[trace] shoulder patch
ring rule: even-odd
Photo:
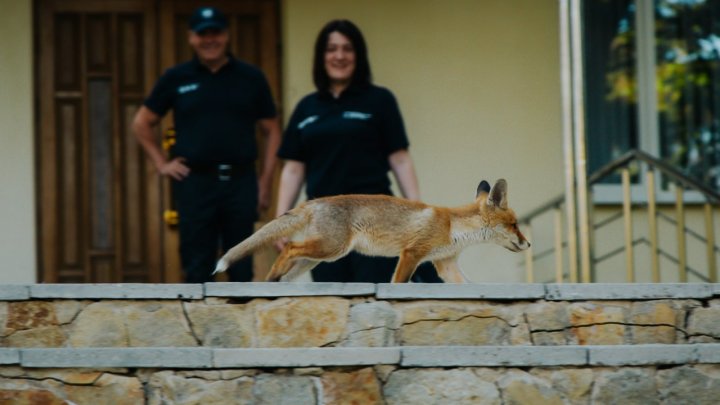
[[[177,88],[177,92],[180,94],[184,94],[193,91],[197,90],[199,87],[199,83],[193,83],[189,84],[183,85]]]
[[[352,119],[367,120],[371,119],[373,114],[354,111],[345,111],[343,114],[343,118],[348,119]]]
[[[318,115],[314,115],[310,116],[301,121],[297,126],[298,129],[302,129],[306,126],[316,121],[319,117]]]

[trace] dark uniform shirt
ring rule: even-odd
[[[255,125],[257,120],[274,117],[276,113],[274,102],[266,78],[259,69],[229,56],[229,61],[214,74],[196,58],[168,69],[159,79],[144,105],[160,116],[164,115],[169,109],[173,109],[176,135],[177,139],[173,151],[174,155],[186,158],[189,165],[226,163],[233,164],[245,164],[253,162],[257,157],[257,146],[255,138]]]
[[[398,105],[392,93],[387,89],[371,85],[363,88],[349,87],[336,100],[328,93],[312,93],[299,102],[287,126],[278,155],[280,158],[301,161],[306,165],[306,194],[311,198],[342,194],[390,194],[390,188],[388,155],[408,147],[408,141]]]

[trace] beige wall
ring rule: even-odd
[[[0,263],[2,263],[0,283],[27,283],[36,281],[36,259],[35,250],[36,242],[34,176],[34,132],[32,119],[33,103],[32,22],[31,0],[0,0],[0,81],[0,137],[1,141],[0,154],[0,183],[2,190],[0,194]]]
[[[301,97],[312,90],[311,63],[313,43],[320,28],[331,18],[349,18],[357,24],[366,36],[375,83],[392,89],[398,99],[407,126],[424,200],[429,203],[443,205],[461,205],[470,201],[480,180],[508,179],[510,205],[519,213],[525,212],[563,191],[563,174],[561,133],[557,2],[553,0],[436,0],[372,0],[360,2],[349,0],[285,0],[282,7],[283,29],[284,114],[287,118]],[[469,247],[461,257],[461,266],[474,282],[523,281],[525,276],[519,263],[523,257],[495,246]]]

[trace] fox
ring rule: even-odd
[[[420,263],[431,261],[440,278],[447,283],[468,283],[468,279],[458,266],[457,259],[463,249],[473,244],[487,242],[494,243],[516,253],[530,248],[530,244],[519,230],[515,213],[508,206],[506,180],[500,179],[491,187],[484,179],[477,187],[475,201],[467,205],[453,208],[435,206],[394,196],[353,194],[320,198],[307,201],[266,224],[252,235],[227,251],[219,260],[213,274],[225,271],[229,266],[259,248],[286,237],[302,237],[285,244],[266,277],[266,281],[278,281],[296,277],[310,270],[322,262],[332,262],[354,251],[370,256],[399,257],[390,283],[407,283]]]

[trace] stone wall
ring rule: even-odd
[[[53,294],[39,292],[19,299],[0,300],[0,347],[223,347],[227,348],[300,347],[370,347],[436,345],[598,345],[720,343],[720,297],[706,284],[677,286],[669,291],[667,285],[638,285],[621,297],[614,286],[607,286],[607,292],[615,294],[603,297],[569,294],[573,286],[557,287],[569,292],[562,297],[545,291],[543,285],[410,286],[410,296],[391,285],[376,293],[374,285],[330,285],[313,297],[305,285],[252,283],[241,287],[230,283],[220,286],[177,286],[167,285],[133,292],[132,286],[114,285],[55,286]],[[513,288],[514,296],[502,295],[502,288]],[[494,293],[489,298],[482,290]]]
[[[53,285],[0,286],[0,404],[444,404],[632,404],[716,403],[720,395],[720,284],[591,285],[488,284],[484,285],[409,285],[261,283],[216,283],[203,285]]]
[[[381,404],[395,405],[420,404],[454,405],[503,404],[716,404],[720,394],[720,367],[716,365],[682,365],[671,367],[632,367],[500,368],[478,367],[443,368],[400,368],[386,366],[323,368],[192,370],[122,369],[84,370],[0,368],[0,404],[112,404],[116,405],[207,404],[269,404],[273,405],[360,404],[364,405]]]

